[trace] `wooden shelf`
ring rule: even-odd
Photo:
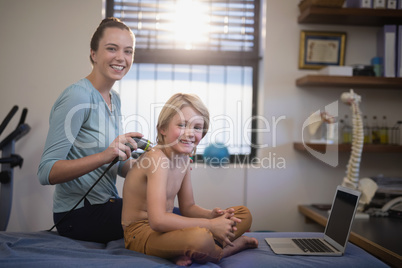
[[[316,151],[322,152],[326,152],[326,148],[330,151],[338,150],[340,152],[350,152],[351,150],[351,145],[349,144],[330,145],[322,144],[308,143],[304,144],[300,142],[294,142],[294,147],[296,150],[303,151],[307,151],[306,146]],[[398,145],[382,145],[368,144],[364,144],[363,148],[363,152],[382,153],[402,153],[402,146]]]
[[[360,88],[364,87],[368,88],[397,89],[402,89],[402,78],[371,77],[365,76],[337,76],[315,75],[306,75],[296,80],[296,85],[300,87],[315,86],[338,87],[349,87]]]
[[[390,239],[391,236],[400,237],[402,233],[400,226],[400,220],[395,218],[383,217],[370,217],[370,220],[356,218],[353,224],[351,232],[349,237],[349,241],[355,244],[388,264],[392,267],[401,267],[402,259],[402,252],[399,241],[398,239]],[[322,226],[326,226],[328,216],[328,212],[324,210],[319,210],[310,205],[299,205],[298,208],[299,212],[305,216],[306,220],[310,220],[319,224]]]
[[[387,24],[402,24],[402,10],[384,9],[353,8],[329,8],[323,7],[311,6],[302,11],[298,18],[298,24],[328,24],[345,25],[368,26],[381,26]]]

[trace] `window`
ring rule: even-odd
[[[228,147],[232,161],[250,161],[256,154],[256,132],[252,131],[256,126],[255,118],[257,109],[258,53],[259,13],[259,1],[245,0],[210,1],[200,0],[178,0],[174,1],[152,0],[107,0],[107,15],[119,18],[131,28],[136,37],[135,59],[132,68],[123,80],[117,83],[115,88],[121,94],[125,130],[141,132],[152,141],[156,138],[155,127],[160,109],[170,96],[177,92],[193,93],[198,95],[209,108],[211,120],[209,132],[197,148],[198,160],[209,143],[223,143]]]

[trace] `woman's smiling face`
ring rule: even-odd
[[[134,36],[128,31],[114,27],[110,27],[105,29],[102,37],[99,41],[99,46],[97,51],[91,50],[91,56],[94,62],[94,68],[107,80],[116,81],[122,79],[132,66],[134,54]]]

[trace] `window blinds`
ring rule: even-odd
[[[193,51],[238,52],[254,54],[258,53],[257,48],[257,35],[259,16],[259,1],[247,0],[230,0],[225,1],[213,0],[178,0],[174,1],[158,0],[108,0],[107,16],[114,16],[125,22],[132,30],[136,37],[136,49],[145,50],[189,50]]]

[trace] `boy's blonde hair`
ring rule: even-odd
[[[157,143],[160,145],[165,145],[164,137],[161,133],[161,130],[166,129],[168,125],[173,117],[178,113],[179,113],[182,108],[188,106],[196,110],[203,117],[204,123],[202,138],[205,136],[208,131],[209,125],[209,111],[198,96],[194,94],[177,93],[172,96],[165,104],[160,113],[158,120],[157,127],[156,125],[157,131]]]

